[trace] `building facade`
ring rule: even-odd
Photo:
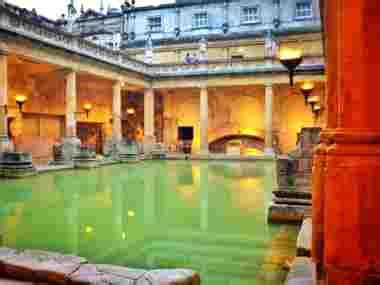
[[[174,3],[156,6],[138,7],[123,5],[120,11],[112,9],[106,14],[89,10],[81,13],[80,17],[75,20],[74,32],[90,40],[98,43],[101,38],[103,45],[124,50],[130,55],[140,60],[145,60],[147,46],[152,42],[154,53],[152,62],[158,64],[177,63],[184,63],[188,55],[198,60],[204,59],[200,53],[202,42],[207,42],[207,60],[226,60],[240,58],[254,58],[266,56],[266,48],[272,47],[272,43],[304,42],[304,54],[313,54],[322,53],[321,36],[321,22],[319,8],[319,1],[315,0],[182,0],[178,0]]]

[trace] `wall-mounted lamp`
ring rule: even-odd
[[[313,82],[309,81],[305,82],[301,85],[300,90],[302,94],[304,97],[305,101],[305,105],[309,104],[308,103],[308,100],[310,96],[311,96],[313,91],[315,87],[315,84]]]
[[[84,104],[83,108],[85,111],[87,119],[88,117],[89,119],[89,114],[92,109],[92,105],[91,103],[87,103],[85,104]]]
[[[286,67],[289,72],[290,82],[290,86],[294,86],[294,73],[296,69],[301,63],[303,59],[302,53],[301,49],[300,49],[281,48],[279,52],[279,59],[282,64]]]
[[[130,107],[131,108],[127,108],[127,114],[130,115],[135,115],[136,112],[134,108]]]
[[[22,110],[24,103],[28,100],[27,96],[23,95],[17,95],[15,99],[17,105],[20,112],[20,113],[24,112]]]

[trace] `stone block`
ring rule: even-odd
[[[8,178],[19,178],[28,176],[35,175],[37,172],[32,162],[32,157],[30,153],[12,152],[6,152],[1,155],[0,167],[1,175]]]
[[[317,284],[316,281],[316,268],[314,264],[312,262],[310,258],[302,257],[297,257],[293,262],[285,283],[287,285],[313,285]]]
[[[86,262],[85,258],[67,255],[63,255],[46,251],[31,250],[27,250],[16,255],[11,255],[10,257],[6,257],[1,261],[3,266],[4,273],[8,276],[13,278],[35,282],[47,282],[55,284],[64,284],[68,276],[79,268],[81,264]]]
[[[297,240],[297,256],[311,257],[312,235],[312,219],[310,218],[305,218],[303,222]]]

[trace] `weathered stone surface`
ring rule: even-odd
[[[114,275],[122,277],[126,279],[129,279],[136,280],[142,277],[147,271],[148,270],[138,269],[134,269],[126,267],[117,266],[113,265],[96,265],[98,271],[105,273]]]
[[[297,256],[303,256],[310,257],[311,253],[312,235],[312,219],[310,218],[305,218],[303,222],[297,241]]]
[[[312,285],[316,284],[316,269],[310,258],[302,257],[297,257],[293,262],[285,284],[288,285]]]
[[[200,278],[199,274],[191,270],[181,269],[175,269],[171,270],[167,269],[165,270],[153,270],[146,273],[142,279],[141,277],[135,285],[149,285],[153,284],[162,285],[200,285]]]
[[[20,281],[13,280],[0,278],[0,285],[31,285],[36,284],[36,283]],[[43,285],[42,283],[39,284]]]
[[[91,284],[95,284],[99,285],[104,284],[129,284],[127,283],[123,283],[124,279],[123,277],[115,276],[98,270],[96,265],[90,264],[83,264],[78,270],[71,274],[68,278],[68,283],[74,285]]]
[[[55,284],[64,284],[64,280],[82,264],[87,261],[83,258],[74,256],[62,255],[55,253],[45,251],[27,250],[17,255],[13,255],[8,258],[6,258],[2,261],[5,274],[16,279],[21,279],[36,282],[51,282]]]

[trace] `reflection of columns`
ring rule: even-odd
[[[208,141],[208,92],[207,87],[201,87],[200,94],[200,148],[201,154],[208,154],[209,150]]]
[[[273,101],[273,88],[272,84],[268,84],[265,88],[265,121],[264,119],[265,125],[265,153],[269,154],[273,154]]]
[[[155,185],[158,179],[163,179],[166,173],[159,173],[162,171],[157,167],[152,166],[145,169],[144,173],[146,177],[150,177],[150,179],[144,180],[144,224],[146,227],[147,231],[149,231],[149,227],[153,226],[155,223],[155,198],[156,194],[155,190]]]
[[[113,85],[113,106],[112,104],[113,112],[112,110],[113,116],[112,115],[113,120],[113,137],[116,142],[117,142],[121,141],[122,137],[121,116],[121,82],[119,81]]]
[[[154,132],[154,90],[151,88],[149,88],[145,90],[144,97],[144,151],[145,153],[149,153],[151,151],[152,145],[155,141]]]
[[[112,226],[112,241],[119,241],[125,238],[123,234],[123,191],[122,187],[118,184],[113,184],[112,191],[112,209],[113,213]],[[119,244],[114,245],[117,247],[118,245]]]
[[[66,224],[67,238],[67,246],[66,250],[73,255],[77,255],[79,250],[79,225],[78,223],[79,211],[80,195],[76,192],[64,191],[64,215]]]
[[[0,152],[1,152],[10,148],[10,142],[8,137],[7,116],[7,111],[6,107],[8,102],[8,86],[7,63],[8,65],[7,59],[7,55],[0,54]]]
[[[209,223],[208,210],[209,212],[209,183],[208,178],[209,180],[208,173],[208,165],[203,163],[199,166],[200,168],[200,188],[199,186],[200,192],[200,225],[201,229],[203,232],[207,232]],[[197,166],[192,166],[195,167]]]
[[[68,137],[76,137],[76,116],[75,118],[77,104],[76,103],[77,98],[76,81],[76,73],[72,71],[66,75],[66,131],[65,136]]]

